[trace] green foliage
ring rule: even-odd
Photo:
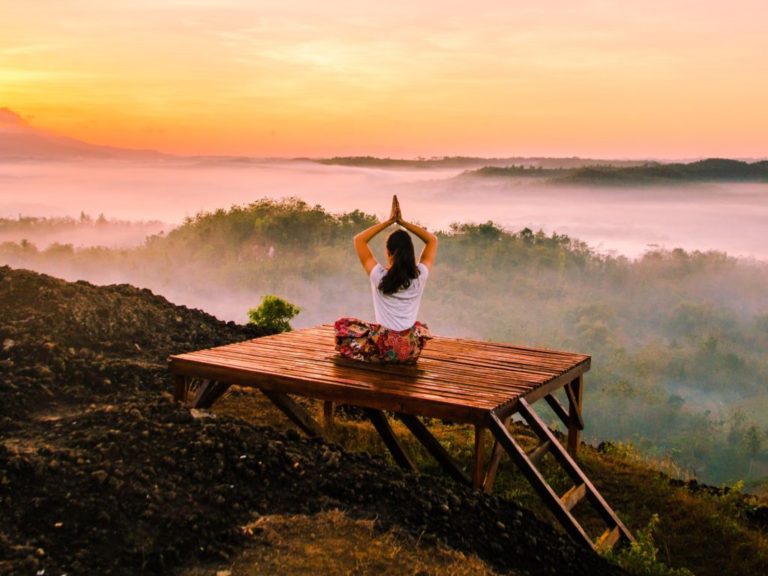
[[[617,551],[608,552],[608,557],[634,576],[694,576],[687,568],[671,568],[658,559],[658,551],[654,542],[653,533],[659,523],[659,518],[658,514],[653,514],[647,526],[643,529],[638,530],[636,534],[636,542]]]
[[[526,228],[514,232],[492,222],[458,223],[439,233],[440,251],[422,307],[422,315],[435,333],[488,339],[591,353],[593,369],[588,373],[585,404],[586,440],[629,442],[645,456],[661,462],[671,457],[679,466],[707,483],[757,482],[768,453],[768,355],[768,265],[737,260],[717,251],[654,250],[635,261],[595,253],[584,243],[565,235]],[[66,244],[38,250],[32,242],[0,242],[0,262],[102,282],[129,281],[207,307],[211,312],[233,318],[243,314],[241,299],[275,293],[304,306],[303,323],[318,324],[343,315],[371,316],[370,291],[351,244],[352,236],[377,220],[359,210],[337,215],[294,198],[277,201],[262,199],[247,205],[198,215],[164,236],[155,236],[135,250],[78,249]],[[22,227],[18,238],[30,237],[38,224],[23,219],[5,224]],[[382,259],[381,236],[372,247]],[[215,286],[202,280],[216,278]]]
[[[472,176],[485,177],[507,177],[548,178],[555,182],[568,184],[611,185],[642,185],[665,184],[710,181],[729,181],[733,182],[748,181],[765,182],[768,178],[768,161],[750,163],[734,160],[714,158],[685,164],[681,163],[664,164],[655,162],[649,162],[639,166],[613,165],[604,165],[577,166],[569,168],[550,168],[518,166],[488,166],[466,173]]]
[[[256,324],[264,328],[278,332],[291,331],[290,320],[300,312],[300,308],[284,299],[273,295],[267,295],[262,298],[261,303],[258,308],[252,308],[248,310],[248,314],[250,323]]]

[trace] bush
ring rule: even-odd
[[[628,547],[623,547],[617,552],[608,553],[609,558],[633,575],[640,576],[694,576],[687,568],[670,568],[657,558],[658,552],[653,539],[653,532],[659,521],[659,516],[655,513],[651,518],[646,528],[638,531],[636,541]]]
[[[267,295],[262,298],[261,303],[258,308],[252,308],[248,310],[249,323],[258,325],[263,328],[280,332],[290,331],[292,329],[289,322],[293,318],[301,311],[299,307],[277,296],[271,295]]]

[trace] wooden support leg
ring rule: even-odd
[[[173,379],[174,385],[174,401],[179,402],[185,403],[187,399],[188,387],[188,382],[186,377],[182,375],[175,375]]]
[[[206,380],[199,388],[191,405],[194,408],[206,409],[211,407],[213,403],[227,391],[231,385],[230,383],[222,382],[211,380]]]
[[[569,419],[567,449],[571,456],[576,456],[580,442],[581,431],[583,428],[583,420],[581,415],[583,396],[583,375],[581,375],[566,386],[566,390],[569,400]]]
[[[386,417],[382,411],[374,409],[366,408],[365,413],[370,419],[396,462],[401,468],[412,471],[416,471],[418,469],[399,443]]]
[[[533,487],[567,532],[575,541],[592,548],[593,544],[589,536],[571,514],[561,503],[558,495],[553,490],[503,423],[495,414],[491,413],[489,423],[490,429],[497,440],[514,461]]]
[[[295,424],[310,437],[322,437],[322,428],[312,416],[300,405],[287,395],[283,393],[271,391],[261,390],[263,394]]]
[[[469,478],[464,472],[459,465],[431,433],[425,425],[415,416],[408,414],[398,413],[397,417],[404,423],[430,454],[455,481],[468,485],[472,484]]]
[[[475,443],[474,456],[472,468],[472,487],[476,489],[482,489],[485,477],[484,472],[485,448],[485,428],[481,426],[475,426]]]
[[[574,487],[565,494],[557,499],[550,508],[561,519],[560,513],[565,513],[566,518],[570,516],[570,510],[580,498],[586,496],[608,527],[608,533],[604,535],[607,542],[615,542],[612,532],[615,526],[624,539],[629,542],[635,541],[633,536],[600,494],[586,475],[566,450],[557,440],[552,432],[524,399],[519,399],[519,412],[540,439],[549,443],[551,453],[563,469],[574,482]],[[604,544],[603,540],[599,540],[600,546]],[[525,458],[529,465],[531,460]],[[590,541],[590,545],[594,547],[594,543]],[[552,490],[547,484],[546,489]],[[492,419],[497,418],[492,414]]]
[[[488,465],[483,483],[483,488],[484,492],[489,494],[492,492],[495,479],[503,452],[504,451],[498,440],[495,440],[492,450],[490,460]],[[511,415],[503,420],[503,424],[507,429],[512,418]]]
[[[334,424],[334,413],[335,407],[334,402],[330,401],[323,401],[323,407],[324,425],[326,430],[330,430]]]

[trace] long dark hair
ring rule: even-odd
[[[409,234],[404,230],[396,230],[389,235],[386,242],[386,247],[392,258],[392,265],[380,282],[379,289],[385,294],[390,295],[402,289],[406,289],[411,285],[411,281],[419,276],[419,271],[416,264],[413,242]]]

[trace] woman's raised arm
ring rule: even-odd
[[[396,221],[407,230],[415,235],[426,244],[420,258],[420,262],[424,264],[430,271],[436,257],[438,242],[438,238],[427,230],[415,224],[405,221],[402,217],[398,203],[396,213]]]
[[[370,275],[370,272],[377,263],[377,261],[369,247],[368,242],[379,233],[388,227],[396,221],[396,200],[393,200],[392,211],[389,219],[380,223],[376,224],[357,234],[354,238],[354,245],[359,259],[367,274]]]

